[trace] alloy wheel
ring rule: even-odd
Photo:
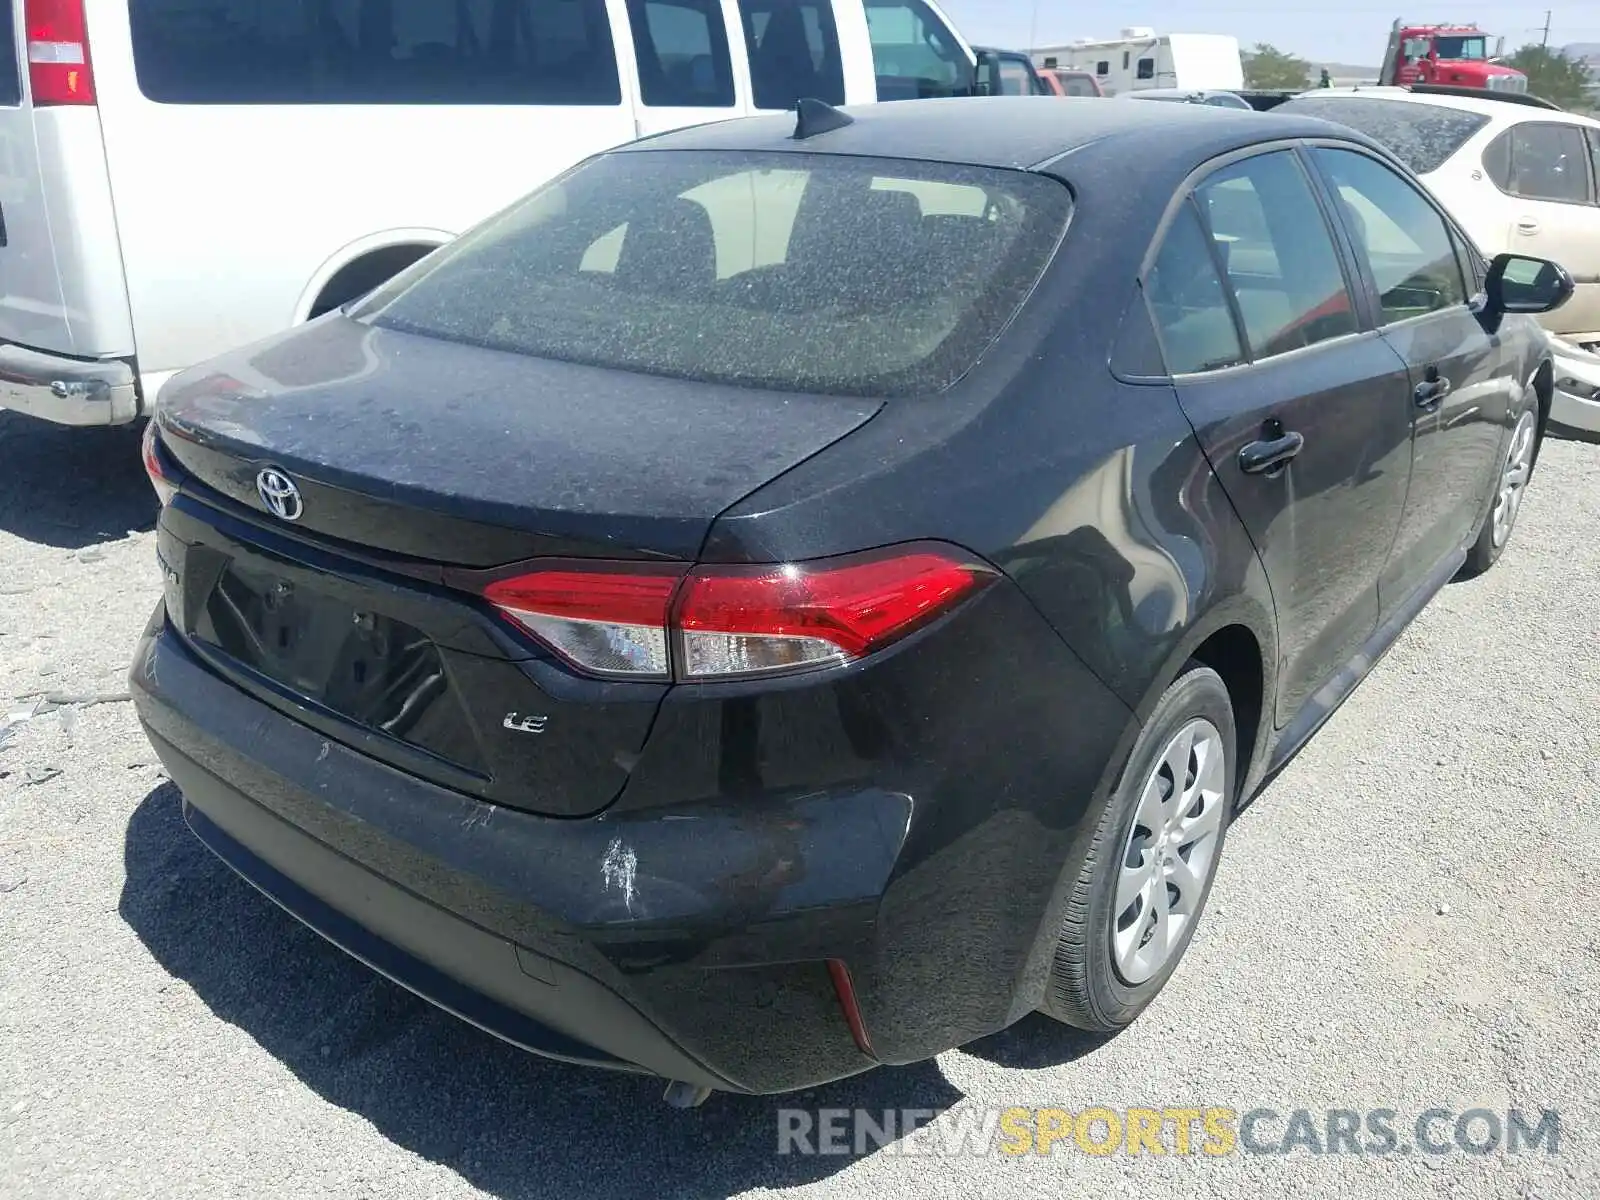
[[[1226,750],[1220,732],[1210,721],[1198,718],[1189,722],[1171,739],[1145,782],[1117,874],[1111,936],[1113,961],[1126,984],[1137,986],[1159,973],[1176,952],[1197,915],[1218,856],[1227,774]]]
[[[1497,550],[1504,546],[1513,528],[1531,474],[1536,435],[1536,421],[1532,411],[1524,411],[1514,429],[1493,511],[1493,543]]]

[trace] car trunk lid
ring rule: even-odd
[[[485,568],[550,553],[693,560],[715,516],[756,488],[800,463],[873,417],[881,401],[746,390],[545,360],[373,327],[336,315],[181,376],[163,392],[162,419],[175,457],[200,483],[257,512],[270,515],[258,489],[258,474],[270,466],[294,480],[304,500],[295,528],[368,548],[444,564]]]

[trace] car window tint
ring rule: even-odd
[[[13,0],[0,0],[0,107],[15,107],[20,105],[22,97],[20,64],[18,60]]]
[[[841,47],[831,4],[824,0],[740,0],[741,19],[750,63],[755,106],[759,108],[793,110],[801,98],[819,99],[831,104],[843,104],[846,98]]]
[[[1274,112],[1307,115],[1337,122],[1372,137],[1420,176],[1438,169],[1490,121],[1486,115],[1426,103],[1375,98],[1351,94],[1331,96],[1310,96],[1291,99],[1276,108]]]
[[[366,0],[128,0],[133,52],[139,88],[150,100],[179,104],[496,104],[621,105],[621,90],[605,0],[408,0],[404,3],[376,3]]]
[[[647,106],[670,107],[733,107],[735,96],[726,30],[719,0],[629,0],[628,8],[639,72],[641,101]]]
[[[1331,235],[1303,170],[1291,152],[1277,152],[1245,160],[1209,176],[1196,195],[1225,267],[1226,276],[1241,312],[1252,354],[1258,358],[1282,353],[1356,331],[1358,322]]]
[[[1357,152],[1317,148],[1312,155],[1331,183],[1345,225],[1360,255],[1366,260],[1376,285],[1385,324],[1466,303],[1467,294],[1456,249],[1447,224],[1415,188],[1392,169]]]
[[[869,395],[903,395],[941,391],[971,368],[1033,289],[1064,231],[1071,211],[1070,191],[1054,180],[1027,172],[837,156],[642,150],[600,156],[461,238],[375,293],[354,314],[386,327],[541,357],[696,380],[793,391]]]
[[[1592,198],[1589,177],[1589,152],[1582,127],[1544,122],[1528,122],[1512,129],[1509,192],[1525,198],[1583,203]]]
[[[866,0],[865,5],[880,100],[896,100],[969,94],[972,87],[972,64],[946,27],[921,0]]]
[[[1234,365],[1244,358],[1232,312],[1205,231],[1192,204],[1185,204],[1169,229],[1155,261],[1145,279],[1145,290],[1158,330],[1168,370],[1175,374],[1188,374]]]

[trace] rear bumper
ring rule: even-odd
[[[184,818],[197,838],[243,878],[299,920],[359,960],[422,997],[502,1039],[545,1057],[610,1069],[640,1070],[715,1088],[730,1088],[730,1083],[687,1057],[642,1015],[594,979],[504,940],[411,894],[349,860],[268,812],[157,738],[155,746],[184,794]],[[297,882],[290,873],[315,879],[320,895]],[[594,1042],[583,1042],[560,1031],[579,1028]]]
[[[157,611],[135,655],[129,684],[143,726],[184,797],[190,828],[235,870],[313,929],[424,997],[515,1044],[552,1057],[761,1095],[801,1089],[887,1064],[916,1062],[1004,1027],[1041,1004],[1064,908],[1119,741],[1131,736],[1130,714],[1083,668],[1013,586],[987,590],[961,630],[933,628],[866,678],[710,700],[688,687],[668,699],[622,799],[594,818],[555,818],[487,802],[392,768],[267,705],[212,672]],[[858,1042],[841,995],[852,991],[865,1036]],[[883,726],[876,714],[892,711],[906,732]],[[871,770],[849,766],[851,754],[875,757]]]
[[[50,354],[9,343],[0,343],[0,407],[67,426],[100,426],[126,424],[138,418],[141,409],[136,375],[130,364],[120,360],[87,361]]]
[[[558,1059],[653,1074],[728,1091],[776,1093],[860,1072],[877,1064],[856,1046],[830,978],[827,958],[855,956],[870,939],[875,899],[886,886],[908,821],[904,798],[859,792],[780,799],[736,813],[700,805],[613,819],[553,819],[492,805],[401,773],[283,716],[213,674],[167,625],[160,609],[137,654],[129,682],[148,737],[182,794],[189,828],[234,870],[311,928],[409,989],[515,1045]],[[760,879],[785,854],[830,861],[830,868],[766,896],[741,882]]]

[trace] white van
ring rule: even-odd
[[[976,58],[932,0],[0,0],[0,406],[69,425],[106,425],[136,420],[173,372],[341,305],[585,157],[645,134],[767,110],[791,110],[802,96],[839,104],[971,92]]]
[[[1124,28],[1119,38],[1107,40],[1080,40],[1069,44],[1036,48],[1032,56],[1037,67],[1092,72],[1104,95],[1111,96],[1145,89],[1168,88],[1236,91],[1244,87],[1243,64],[1238,39],[1227,35],[1178,33],[1159,35],[1149,27]]]

